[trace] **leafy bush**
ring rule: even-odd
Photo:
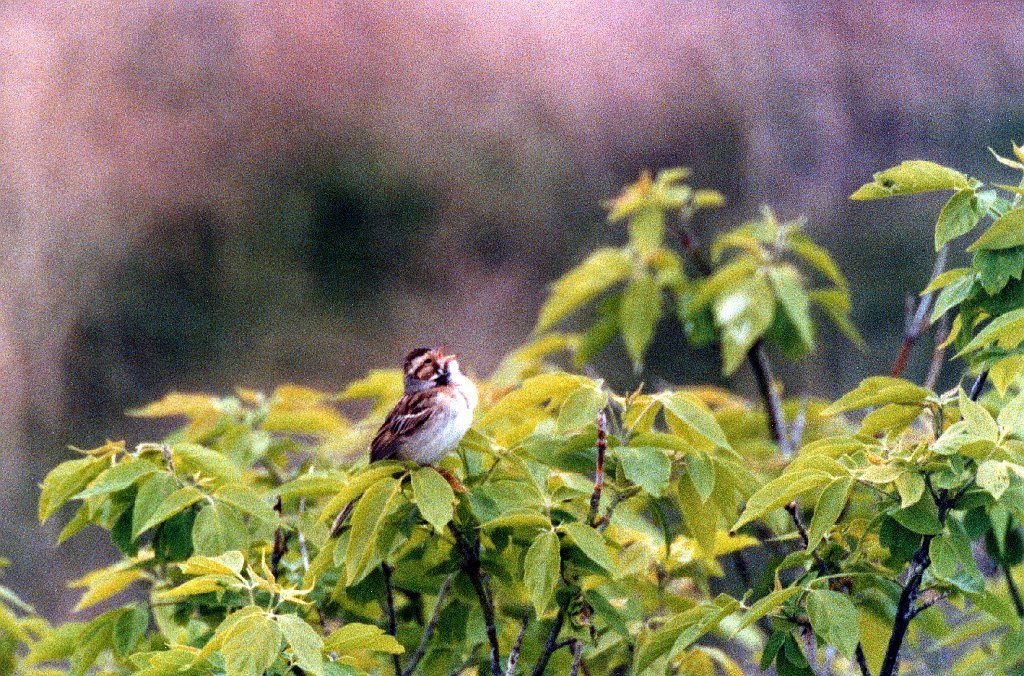
[[[106,530],[124,558],[70,584],[83,590],[77,610],[106,605],[93,619],[50,626],[8,590],[0,588],[0,664],[4,673],[83,673],[198,674],[518,673],[740,673],[751,664],[789,674],[842,671],[892,675],[900,657],[925,669],[954,655],[960,673],[1016,673],[1024,664],[1021,603],[1012,574],[1024,555],[1024,395],[1020,391],[1024,349],[1024,187],[992,186],[931,162],[911,161],[879,173],[852,198],[871,199],[928,191],[952,192],[936,223],[937,269],[909,320],[904,348],[890,376],[871,377],[833,403],[807,398],[784,401],[769,369],[768,348],[794,360],[815,348],[815,308],[860,347],[864,343],[849,321],[849,285],[830,257],[803,232],[803,222],[781,222],[771,213],[719,235],[705,252],[686,228],[690,214],[721,204],[721,195],[687,186],[683,169],[643,175],[610,204],[610,221],[627,223],[628,245],[600,249],[553,284],[530,343],[508,355],[481,388],[481,407],[459,450],[443,462],[467,488],[458,495],[434,469],[393,461],[366,464],[363,448],[403,388],[399,371],[375,371],[335,395],[287,385],[270,394],[241,390],[231,397],[174,394],[133,413],[145,417],[183,417],[186,424],[160,443],[107,443],[53,469],[42,485],[39,515],[44,522],[70,502],[78,506],[58,541],[94,525]],[[612,393],[601,380],[554,366],[567,355],[579,367],[611,341],[621,339],[638,371],[660,321],[671,321],[691,345],[719,344],[726,375],[749,363],[762,389],[760,404],[710,386]],[[907,354],[929,326],[955,317],[936,345],[928,381],[921,386],[900,378]],[[944,271],[951,242],[984,223],[969,266]],[[967,387],[933,391],[949,346],[963,359]],[[593,302],[592,323],[578,334],[555,331],[560,322]],[[331,521],[353,499],[356,507],[338,538],[327,537]],[[365,417],[343,416],[337,403],[367,401]],[[1015,158],[998,160],[1024,172],[1024,152],[1014,145]]]

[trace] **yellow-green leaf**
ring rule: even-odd
[[[536,537],[526,553],[524,564],[524,582],[538,616],[543,615],[553,599],[560,578],[561,564],[559,538],[555,532],[549,530],[541,533]]]
[[[841,477],[829,484],[821,493],[815,506],[813,516],[807,532],[808,541],[807,550],[812,551],[819,543],[827,531],[836,523],[846,504],[853,481],[852,477]]]
[[[992,224],[967,250],[972,252],[978,250],[996,250],[1024,245],[1024,206],[1007,212],[995,220]]]
[[[946,243],[972,230],[986,213],[994,200],[995,194],[991,192],[976,193],[972,188],[957,191],[943,207],[937,220],[935,232],[935,250],[939,251]]]
[[[333,652],[340,656],[349,655],[361,650],[394,654],[400,654],[405,651],[403,646],[377,626],[359,623],[348,623],[333,631],[324,641],[324,651]]]
[[[645,353],[654,333],[655,328],[662,314],[662,293],[655,281],[649,275],[643,274],[630,280],[622,295],[619,306],[619,323],[626,349],[634,365],[635,370],[639,371],[642,366]]]
[[[390,517],[399,504],[402,493],[401,482],[391,477],[384,477],[371,486],[362,497],[356,507],[351,518],[352,525],[345,557],[345,567],[347,584],[351,586],[362,580],[376,564],[380,563],[390,546],[395,533],[395,528],[389,524]]]
[[[632,272],[632,260],[628,251],[617,248],[603,248],[597,250],[586,260],[554,283],[547,299],[541,309],[535,331],[540,332],[547,330],[560,320],[613,285],[626,279]]]
[[[719,447],[727,449],[732,449],[721,427],[707,406],[691,395],[682,392],[678,392],[670,395],[658,395],[667,413],[673,415],[686,426],[699,435],[707,439]]]
[[[604,536],[598,531],[581,523],[568,523],[560,527],[569,537],[589,560],[604,570],[609,575],[614,575],[615,565],[608,551],[604,541]]]
[[[971,187],[970,179],[958,171],[928,161],[918,160],[910,160],[902,163],[898,166],[875,173],[873,182],[864,185],[850,197],[854,200],[870,200],[899,195],[940,190],[962,190]]]
[[[439,532],[452,520],[455,496],[450,484],[433,467],[423,467],[413,472],[411,476],[411,483],[413,494],[413,502],[417,505],[423,518]]]
[[[86,457],[61,463],[51,470],[42,483],[38,514],[40,522],[44,522],[48,519],[64,504],[80,491],[105,469],[111,465],[108,459],[93,457]]]

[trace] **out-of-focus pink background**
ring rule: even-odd
[[[939,204],[925,196],[899,211],[845,199],[871,172],[917,156],[1004,181],[1014,180],[984,149],[1024,138],[1024,54],[1020,33],[1024,12],[1016,2],[731,1],[619,2],[118,2],[85,0],[78,2],[9,2],[0,11],[0,452],[4,553],[14,563],[5,581],[50,617],[63,617],[75,601],[62,582],[114,554],[103,549],[52,545],[61,524],[35,525],[36,485],[72,443],[84,447],[112,436],[136,443],[167,431],[122,415],[123,410],[177,388],[227,392],[235,385],[269,388],[286,380],[335,390],[367,369],[394,365],[409,346],[443,342],[458,349],[473,372],[485,376],[505,350],[527,337],[545,285],[596,243],[622,237],[604,222],[600,203],[645,167],[692,166],[698,186],[722,189],[730,206],[697,224],[706,232],[741,220],[769,202],[785,217],[808,214],[813,235],[833,248],[858,289],[854,317],[874,350],[865,358],[827,333],[819,355],[784,371],[790,390],[830,395],[889,363],[901,330],[904,294],[922,288],[930,262],[930,226]],[[714,353],[683,353],[666,326],[647,382],[718,378]],[[598,365],[617,384],[633,383],[614,349]]]

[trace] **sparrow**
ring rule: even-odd
[[[404,363],[404,394],[389,413],[370,444],[370,462],[389,459],[412,461],[423,466],[433,466],[456,448],[470,426],[478,400],[477,389],[470,379],[461,372],[457,356],[445,354],[442,348],[416,348],[408,354]],[[331,530],[331,535],[336,534],[353,508],[353,501],[338,515]],[[456,476],[447,471],[438,468],[439,473],[448,481],[456,492],[466,492]]]
[[[455,449],[471,424],[473,412],[477,404],[477,391],[475,386],[461,371],[456,355],[445,355],[442,349],[417,348],[409,353],[404,363],[404,381],[405,393],[390,412],[371,443],[370,450],[370,461],[397,459],[412,461],[422,465],[433,465]]]

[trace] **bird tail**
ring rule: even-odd
[[[344,509],[340,512],[334,521],[328,535],[328,538],[332,538],[336,536],[353,510],[356,502],[353,500],[346,505]]]

